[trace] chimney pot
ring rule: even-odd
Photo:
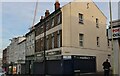
[[[45,17],[49,16],[50,13],[49,10],[46,10],[45,15]]]
[[[55,10],[59,9],[60,8],[60,4],[58,0],[56,0],[55,5]]]
[[[42,21],[44,19],[44,15],[43,17],[42,15],[40,21]]]

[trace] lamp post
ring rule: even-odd
[[[110,14],[109,12],[110,16],[110,24],[111,30],[111,34],[112,38],[111,36],[112,40],[111,42],[112,48],[111,46],[112,50],[112,56],[113,54],[112,58],[113,68],[112,70],[114,75],[115,72],[114,71],[114,61],[113,63],[114,59],[114,55],[113,46],[113,34],[112,29],[113,31],[112,19],[112,11],[111,4],[111,0],[109,0],[109,10]]]
[[[112,55],[113,68],[113,72],[114,76],[115,74],[119,75],[119,50],[117,49],[117,45],[118,46],[116,42],[118,40],[113,40],[113,29],[112,16],[112,7],[111,9],[112,5],[111,4],[111,0],[109,0],[109,4],[110,16],[110,24],[112,37],[112,42],[111,40],[112,48],[112,53],[113,57]]]

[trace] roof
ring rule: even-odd
[[[53,16],[60,11],[61,8],[58,9],[53,12],[48,16],[46,17],[41,21],[37,23],[34,27],[38,27],[37,26],[45,21]]]

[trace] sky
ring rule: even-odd
[[[10,42],[9,39],[13,38],[14,37],[25,35],[29,30],[30,26],[32,25],[34,12],[35,6],[35,2],[30,1],[28,2],[29,1],[23,2],[22,0],[19,2],[19,0],[18,1],[18,2],[13,0],[14,1],[9,1],[9,0],[7,1],[3,0],[2,3],[0,1],[0,9],[1,7],[0,14],[0,59],[2,56],[2,50],[8,46]],[[35,23],[39,22],[40,18],[40,16],[44,16],[45,9],[46,10],[50,10],[48,11],[53,12],[54,10],[54,4],[55,0],[51,2],[42,2],[42,1],[38,3],[38,7],[36,16],[36,20]],[[107,17],[108,21],[107,24],[109,21],[109,7],[108,2],[96,2],[95,0],[95,2],[97,5],[105,15]],[[119,19],[118,18],[118,4],[117,2],[113,2],[112,5],[113,20]],[[62,1],[61,2],[61,6],[62,6],[71,1],[73,0],[70,0],[66,2]]]

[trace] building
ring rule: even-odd
[[[26,35],[26,60],[34,60],[34,56],[35,52],[34,54],[35,50],[35,31],[34,30],[30,30]]]
[[[6,47],[3,51],[3,52],[2,56],[3,54],[2,59],[2,64],[4,64],[8,63],[7,60],[7,49]]]
[[[108,34],[109,40],[111,40],[112,41],[112,36],[113,36],[113,42],[112,42],[113,46],[112,60],[113,61],[112,65],[113,65],[114,74],[119,74],[120,76],[120,19],[112,21],[112,25],[113,27],[112,32],[114,33],[111,33],[111,28],[110,26],[108,30]],[[112,34],[113,34],[113,35],[112,35]]]
[[[19,70],[22,64],[25,64],[25,51],[26,47],[25,49],[26,38],[23,36],[20,37],[16,37],[12,39],[11,38],[11,43],[10,44],[7,48],[8,53],[7,51],[8,55],[8,65],[9,63],[8,69],[8,73],[11,74],[17,74],[21,71]]]
[[[26,50],[26,38],[24,36],[22,40],[18,42],[18,51],[19,49],[18,54],[17,67],[17,74],[25,74],[25,64],[26,56],[25,58]]]
[[[26,59],[26,72],[25,70],[26,74],[30,74],[31,72],[30,73],[31,67],[31,66],[36,57],[35,56],[35,31],[32,27],[31,30],[25,35],[26,37],[26,55],[25,53]]]
[[[6,47],[3,51],[2,58],[2,62],[1,60],[2,64],[2,69],[3,67],[6,72],[7,70],[8,58],[8,52]]]
[[[2,58],[0,58],[0,67],[2,67]]]
[[[20,54],[26,51],[25,50],[22,50],[19,48],[19,43],[25,40],[25,37],[15,37],[15,38],[11,39],[11,42],[9,46],[9,50],[8,51],[9,51],[9,63],[14,62],[14,63],[17,63],[20,58],[18,58],[23,56],[23,54]],[[24,58],[22,60],[24,60]],[[22,56],[19,56],[22,55]],[[22,48],[23,49],[23,48]],[[21,51],[20,50],[21,50]]]
[[[106,20],[107,20],[105,16],[101,11],[96,5],[94,2],[74,2],[74,1],[67,4],[60,8],[60,3],[57,1],[56,0],[55,7],[55,11],[50,14],[48,9],[47,11],[46,9],[45,16],[44,18],[42,15],[39,23],[35,25],[35,45],[36,61],[33,65],[34,73],[37,74],[41,74],[45,73],[50,74],[73,74],[74,72],[89,73],[94,72],[98,72],[103,71],[102,63],[111,55],[111,50],[110,45],[108,48],[108,44],[106,32]],[[94,10],[97,13],[93,13]],[[41,68],[42,69],[39,69],[38,66]],[[39,72],[38,73],[38,68],[39,70]],[[75,0],[77,1],[79,0]]]

